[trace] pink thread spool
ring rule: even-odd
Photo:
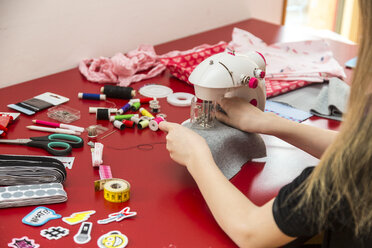
[[[153,131],[157,131],[159,128],[159,123],[165,120],[163,119],[165,118],[158,116],[160,117],[157,117],[151,120],[149,124],[150,129]]]

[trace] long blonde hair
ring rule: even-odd
[[[338,136],[335,141],[325,152],[321,158],[319,164],[297,193],[302,195],[298,208],[304,207],[309,209],[308,213],[312,221],[316,221],[320,228],[327,225],[327,220],[331,212],[336,209],[341,205],[346,205],[350,209],[351,219],[355,226],[351,226],[356,236],[370,233],[372,230],[372,105],[372,0],[359,0],[361,16],[361,38],[357,66],[353,74],[348,109],[343,122]]]

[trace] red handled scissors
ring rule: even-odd
[[[36,137],[31,137],[28,139],[0,139],[0,143],[15,144],[26,145],[28,146],[41,148],[45,150],[51,154],[57,156],[62,156],[70,154],[73,148],[77,148],[82,147],[84,143],[82,138],[73,135],[63,134],[50,134],[52,135]]]

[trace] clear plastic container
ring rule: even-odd
[[[72,122],[80,119],[80,111],[67,106],[61,105],[60,106],[56,106],[52,108],[48,109],[48,113],[47,114],[49,118],[57,120],[63,123],[70,123]]]

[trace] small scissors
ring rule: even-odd
[[[71,153],[72,148],[78,148],[83,146],[84,142],[80,137],[72,135],[64,134],[50,134],[52,135],[36,137],[31,137],[28,139],[0,139],[0,143],[15,144],[26,145],[28,146],[41,148],[45,150],[51,154],[57,156],[62,156],[67,155]],[[54,149],[56,148],[62,148],[60,149]]]

